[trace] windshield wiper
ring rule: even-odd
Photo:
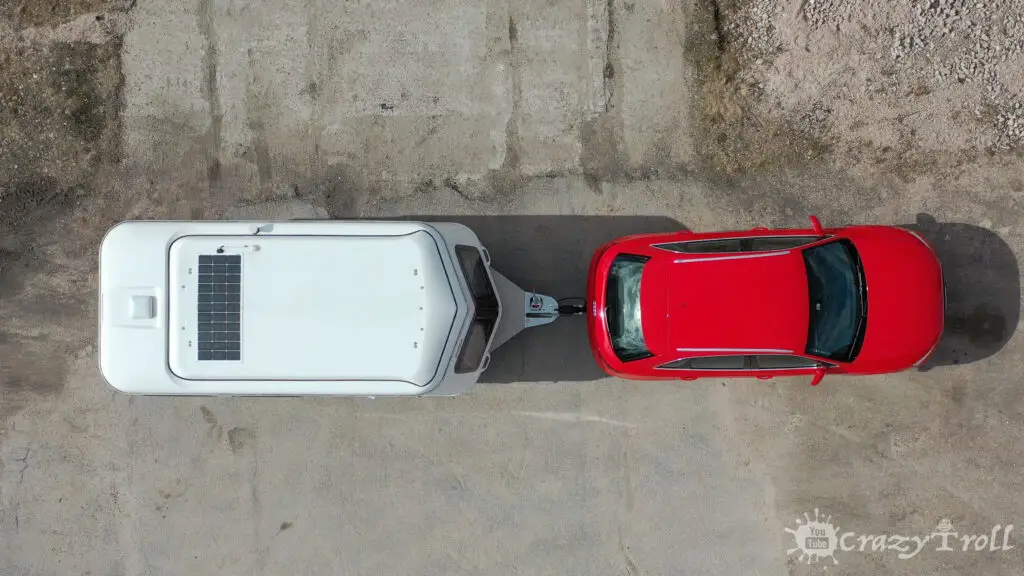
[[[856,274],[856,286],[859,308],[858,310],[859,314],[850,350],[849,361],[853,361],[859,352],[861,346],[866,332],[867,308],[867,296],[866,277],[862,263],[858,253],[851,244],[846,247]]]
[[[860,305],[860,314],[862,318],[866,318],[867,314],[867,296],[866,279],[863,267],[858,255],[855,259],[854,264],[856,268],[858,279],[858,294]]]

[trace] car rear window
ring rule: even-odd
[[[642,274],[649,257],[626,254],[620,254],[613,260],[607,281],[605,309],[608,330],[614,352],[621,361],[626,362],[651,357],[652,354],[647,347],[642,329],[640,292]]]

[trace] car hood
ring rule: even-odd
[[[879,227],[866,229],[848,235],[855,245],[863,265],[867,290],[867,320],[863,344],[853,364],[854,371],[867,372],[882,372],[909,368],[932,350],[937,343],[943,329],[944,295],[941,266],[933,251],[924,240],[909,231],[898,228]]]

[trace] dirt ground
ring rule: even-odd
[[[948,331],[933,366],[892,379],[831,380],[812,392],[804,382],[714,382],[709,409],[737,464],[762,482],[767,521],[789,574],[818,573],[784,552],[793,545],[784,529],[819,507],[858,533],[930,534],[942,518],[971,534],[1018,522],[1024,535],[1020,444],[1024,441],[1024,395],[1018,370],[1024,354],[1018,323],[1021,303],[1019,262],[1024,237],[1024,0],[691,0],[670,8],[685,16],[684,31],[664,42],[681,42],[689,75],[680,109],[651,112],[687,120],[685,141],[661,143],[639,159],[626,151],[621,117],[610,113],[579,125],[580,161],[568,168],[558,168],[559,141],[548,137],[552,149],[530,149],[530,132],[509,128],[505,160],[481,176],[455,174],[459,168],[426,168],[400,193],[390,191],[387,169],[402,162],[382,153],[364,166],[351,158],[268,173],[262,169],[269,152],[258,144],[222,162],[203,155],[220,144],[206,131],[187,144],[169,145],[150,158],[186,158],[141,164],[126,143],[123,42],[137,2],[106,0],[0,0],[0,442],[20,412],[60,401],[76,362],[95,353],[97,245],[108,226],[125,218],[218,217],[235,204],[296,195],[322,205],[334,216],[418,210],[482,201],[487,213],[570,210],[625,214],[638,205],[696,207],[676,214],[690,228],[803,224],[811,213],[827,224],[881,222],[915,226],[935,243],[949,275]],[[1021,574],[1024,544],[1009,552],[930,552],[902,561],[895,554],[843,552],[839,574]],[[578,180],[595,200],[560,200],[558,194]],[[613,16],[646,9],[644,3],[613,0],[608,6]],[[529,34],[528,21],[503,29],[513,41]],[[603,73],[609,83],[627,62],[610,59]],[[629,32],[619,29],[607,43],[630,44]],[[633,556],[624,570],[633,575],[644,559]],[[221,112],[230,113],[230,96],[220,95]],[[518,106],[512,115],[543,114]],[[611,92],[609,110],[622,96]]]

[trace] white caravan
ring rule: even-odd
[[[562,307],[551,297],[526,292],[490,267],[490,256],[473,231],[461,224],[396,221],[131,221],[118,224],[106,234],[100,249],[99,359],[102,375],[111,386],[126,393],[161,395],[285,395],[390,396],[457,395],[471,388],[488,365],[491,352],[525,328],[553,321],[561,313],[581,314],[582,307]]]

